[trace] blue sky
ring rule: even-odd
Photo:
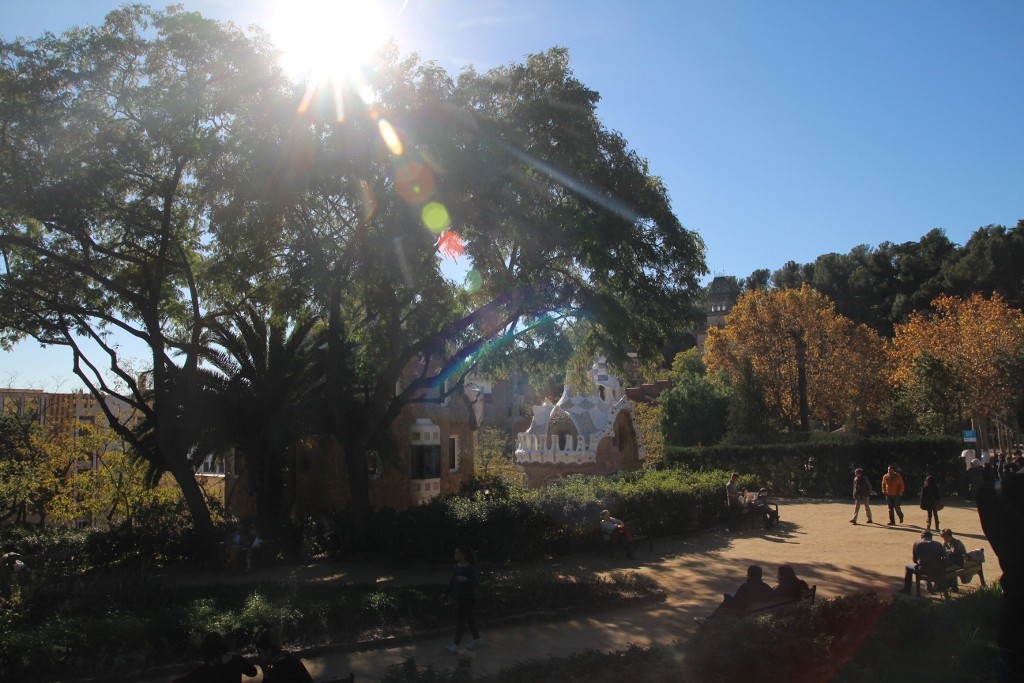
[[[468,63],[482,71],[558,45],[568,47],[576,77],[602,95],[599,113],[608,128],[619,131],[664,181],[680,221],[703,236],[710,273],[745,277],[758,268],[778,269],[788,260],[807,262],[826,252],[845,253],[858,244],[915,241],[933,228],[943,228],[951,240],[962,245],[977,228],[995,223],[1011,227],[1024,216],[1024,2],[1013,0],[923,0],[835,2],[816,0],[507,0],[383,0],[376,4],[404,51],[415,51],[455,74]],[[101,0],[1,0],[0,38],[36,37],[46,31],[58,33],[74,25],[95,24],[120,3]],[[77,385],[61,355],[24,342],[12,353],[0,354],[0,385],[66,390]],[[218,19],[265,26],[281,7],[293,10],[301,0],[184,0],[185,7]],[[339,26],[337,41],[345,40],[345,26]]]

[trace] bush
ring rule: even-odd
[[[936,476],[944,492],[953,493],[965,482],[964,468],[960,455],[963,445],[953,439],[928,437],[878,438],[861,438],[849,435],[818,435],[803,442],[748,446],[726,445],[701,448],[668,448],[665,457],[666,466],[694,471],[729,469],[751,477],[760,486],[766,486],[776,495],[796,496],[847,497],[850,492],[853,469],[862,466],[877,490],[880,485],[880,478],[890,464],[898,466],[906,478],[908,494],[916,494],[928,473]]]
[[[841,683],[916,680],[979,680],[979,671],[992,671],[995,660],[995,616],[999,611],[997,590],[989,588],[961,595],[958,599],[943,603],[906,599],[886,600],[874,594],[842,596],[797,608],[790,612],[753,618],[713,620],[683,646],[685,658],[697,681],[741,681],[755,671],[761,683],[834,680]],[[965,657],[935,657],[934,652],[971,653]]]

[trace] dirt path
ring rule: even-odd
[[[483,631],[484,646],[469,653],[475,672],[495,671],[520,661],[546,656],[562,656],[588,649],[621,650],[632,644],[643,646],[662,645],[686,638],[695,627],[692,617],[708,614],[718,603],[723,592],[731,592],[742,582],[747,565],[760,563],[770,584],[777,564],[792,564],[801,578],[818,587],[818,598],[869,591],[887,595],[901,588],[904,564],[910,561],[911,547],[924,527],[925,513],[911,503],[904,507],[907,524],[889,528],[884,503],[872,506],[874,524],[864,524],[863,510],[859,526],[848,524],[853,504],[834,501],[802,500],[780,502],[781,524],[770,531],[713,529],[695,538],[655,540],[653,554],[642,547],[633,563],[620,557],[577,556],[549,563],[550,572],[605,571],[631,568],[651,576],[669,593],[666,603],[600,612],[591,616],[548,622],[536,622]],[[376,681],[388,666],[412,657],[420,664],[450,670],[457,659],[443,651],[451,636],[425,638],[390,648],[351,652],[328,648],[301,653],[315,681],[328,680],[355,672],[357,681]],[[382,565],[327,564],[289,570],[294,580],[361,583],[444,584],[448,577],[448,567],[435,570],[393,571]],[[941,513],[942,527],[951,527],[968,549],[985,548],[987,581],[999,579],[998,561],[982,532],[974,504],[952,501]],[[168,683],[177,673],[144,679],[156,683]]]

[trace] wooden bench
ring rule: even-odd
[[[633,534],[633,538],[629,545],[629,551],[634,552],[638,549],[641,542],[646,542],[649,551],[653,552],[653,541],[650,535],[644,530],[643,526],[631,521],[622,520],[624,524]],[[619,544],[612,544],[609,538],[602,532],[600,534],[600,544],[598,548],[598,554],[605,553],[612,555]],[[622,547],[626,547],[624,543]]]
[[[963,583],[968,583],[974,575],[978,575],[982,586],[986,585],[983,569],[983,563],[967,558],[964,562],[963,566],[944,560],[944,572],[942,585],[936,588],[948,599],[950,590],[958,590],[958,581],[964,578]],[[914,572],[916,584],[916,596],[921,597],[921,582],[932,580],[919,566]]]
[[[813,585],[797,597],[780,596],[766,600],[749,603],[744,610],[720,605],[710,617],[695,617],[694,620],[703,628],[710,620],[722,614],[732,618],[740,618],[788,611],[804,604],[814,604],[816,597],[816,585]]]
[[[760,509],[747,504],[740,504],[739,513],[737,520],[737,529],[741,528],[747,524],[752,530],[760,523],[767,529],[777,524],[780,518],[779,508],[777,504],[765,501],[763,504],[769,509],[767,513]],[[765,520],[766,513],[770,519]]]
[[[784,596],[763,601],[753,602],[747,605],[747,609],[739,614],[750,616],[765,613],[771,613],[791,609],[803,604],[814,604],[816,597],[816,584],[803,591],[801,595],[795,598]]]

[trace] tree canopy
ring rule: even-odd
[[[469,68],[454,80],[438,67],[390,47],[381,53],[363,90],[346,83],[289,84],[266,44],[235,29],[174,8],[161,12],[134,5],[112,12],[103,25],[0,46],[0,255],[0,333],[7,342],[24,336],[73,349],[74,371],[96,397],[117,396],[145,417],[141,431],[107,417],[157,475],[172,472],[200,528],[210,527],[210,515],[192,474],[201,459],[245,431],[236,419],[233,438],[212,416],[218,399],[271,402],[268,378],[307,378],[311,362],[320,378],[313,391],[287,390],[303,406],[263,406],[279,415],[306,407],[310,429],[339,444],[346,460],[356,525],[369,507],[366,452],[387,446],[392,423],[406,405],[458,395],[463,378],[475,368],[497,371],[521,354],[545,353],[554,365],[581,348],[599,349],[620,361],[628,351],[659,352],[692,325],[704,266],[702,241],[674,217],[666,189],[619,134],[606,129],[596,114],[599,95],[574,78],[566,51],[558,48],[482,74]],[[132,335],[149,349],[148,367],[136,368],[119,356],[118,336]],[[441,260],[461,254],[470,271],[461,287],[443,275]],[[259,361],[269,349],[305,355],[292,372]],[[314,343],[281,341],[299,326]]]
[[[871,373],[870,368],[880,369],[883,358],[881,341],[874,332],[837,314],[828,298],[805,285],[798,289],[750,290],[739,298],[726,318],[724,328],[710,328],[704,358],[710,374],[721,372],[733,384],[749,384],[750,372],[763,393],[766,407],[780,424],[806,431],[812,418],[826,425],[841,425],[860,412],[880,408],[879,392],[883,389],[881,372]]]
[[[968,298],[941,296],[932,303],[934,313],[912,313],[907,323],[897,326],[890,353],[892,361],[890,379],[894,385],[912,388],[935,375],[943,381],[931,388],[948,395],[947,402],[956,398],[982,431],[982,444],[988,444],[987,430],[988,418],[1010,412],[1019,394],[1020,359],[1024,357],[1024,313],[1011,307],[997,293],[988,298],[975,294]]]

